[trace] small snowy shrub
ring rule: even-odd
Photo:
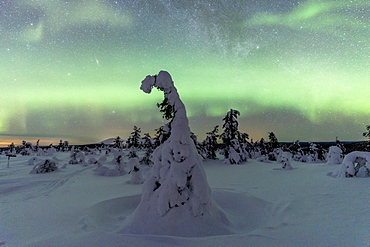
[[[137,158],[138,157],[136,149],[132,147],[131,149],[130,147],[130,150],[127,156],[129,159],[132,158]]]
[[[69,164],[76,164],[85,163],[85,154],[83,152],[76,150],[72,150],[71,152]]]
[[[35,161],[36,162],[40,160],[36,157],[32,157],[34,158],[29,159],[27,163],[29,164],[27,165],[35,165]]]
[[[115,166],[117,173],[118,171],[118,175],[122,175],[126,174],[126,172],[123,165],[122,157],[123,156],[119,155],[116,160],[116,168]]]
[[[225,158],[224,162],[222,163],[227,164],[240,164],[241,162],[241,158],[239,153],[237,152],[236,151],[233,147],[229,147],[227,153],[228,151],[228,158]]]
[[[328,155],[327,164],[330,165],[337,164],[341,164],[343,160],[342,155],[342,149],[337,146],[331,146],[330,148],[329,146],[329,151]]]
[[[130,158],[127,164],[127,165],[130,170],[131,177],[130,182],[132,184],[142,184],[144,181],[140,167],[139,159],[137,158]]]
[[[55,161],[48,159],[45,160],[40,162],[31,170],[30,174],[41,173],[45,173],[52,172],[56,170],[57,170],[57,166]]]
[[[293,169],[290,163],[290,158],[291,160],[292,154],[289,152],[283,152],[280,154],[279,161],[282,165],[282,169],[285,170],[291,170]]]

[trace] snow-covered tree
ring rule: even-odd
[[[220,136],[216,133],[218,133],[218,128],[219,126],[217,124],[211,132],[206,132],[207,136],[203,143],[205,150],[207,159],[217,159],[217,158],[216,152],[218,147],[217,138]]]
[[[330,146],[329,149],[327,161],[327,164],[331,165],[334,164],[341,164],[343,160],[343,152],[340,147],[336,146]]]
[[[35,146],[34,147],[34,151],[37,153],[39,150],[39,143],[40,139],[38,139]]]
[[[152,149],[153,146],[151,140],[151,135],[150,137],[149,133],[144,133],[144,137],[142,138],[143,144],[142,142],[142,147],[147,150],[150,149]]]
[[[30,174],[42,173],[46,173],[56,171],[58,168],[55,160],[51,159],[41,160],[37,165],[33,166],[35,167],[31,170]]]
[[[220,232],[227,232],[227,219],[224,214],[215,204],[211,197],[211,190],[207,181],[205,172],[202,167],[202,160],[196,149],[193,141],[190,137],[191,133],[186,114],[185,106],[181,100],[175,86],[169,73],[165,71],[161,71],[157,76],[147,76],[142,82],[141,89],[146,93],[151,93],[152,88],[155,87],[164,92],[165,101],[167,105],[160,109],[170,121],[168,125],[170,130],[168,139],[163,143],[154,151],[153,156],[154,166],[148,171],[143,187],[143,191],[140,203],[132,215],[128,224],[123,230],[132,233],[175,235],[185,236],[188,234],[195,234],[199,235],[199,226],[204,226],[204,235],[207,235],[207,228],[210,224],[219,226]],[[181,226],[186,226],[186,232],[182,231]]]
[[[272,152],[274,150],[272,149],[279,148],[279,145],[278,140],[275,134],[273,133],[275,132],[268,132],[269,136],[268,135],[269,140],[268,145],[271,150],[268,151]]]
[[[15,145],[13,141],[8,147],[9,147],[9,152],[12,153],[10,154],[15,153]]]
[[[288,148],[290,152],[291,152],[293,156],[292,158],[296,161],[302,161],[302,159],[304,155],[304,153],[301,147],[300,142],[301,141],[297,140],[293,142]]]
[[[140,164],[144,164],[150,166],[153,164],[152,158],[151,158],[153,151],[151,148],[150,148],[146,149],[146,150],[143,157],[140,160]]]
[[[62,139],[61,139],[57,147],[56,146],[57,151],[62,151],[63,143]]]
[[[22,145],[17,146],[16,149],[18,151],[15,151],[23,156],[27,156],[30,155],[33,150],[33,145],[31,143],[27,142],[24,139],[22,142]]]
[[[341,166],[338,171],[334,174],[334,176],[341,177],[370,177],[370,152],[367,152],[355,151],[346,155],[343,160]]]
[[[322,162],[326,160],[326,152],[321,146],[321,145],[309,142],[309,149],[306,160],[307,163],[311,163]]]
[[[143,179],[140,167],[139,160],[138,158],[131,158],[128,160],[128,164],[127,164],[130,170],[129,174],[130,173],[131,174],[130,183],[133,184],[142,184],[144,181],[144,179]]]
[[[339,137],[336,137],[336,146],[340,148],[342,151],[342,156],[340,157],[344,158],[344,154],[348,153],[346,151],[345,145],[344,147],[343,143],[337,138]]]
[[[129,149],[129,154],[128,152],[127,156],[129,159],[132,158],[138,158],[137,152],[136,148],[132,147]]]
[[[225,163],[230,164],[239,164],[247,160],[247,154],[243,147],[240,143],[244,136],[239,132],[238,127],[238,123],[237,118],[240,114],[240,112],[236,110],[230,109],[230,110],[223,119],[224,123],[222,127],[224,131],[220,136],[225,146],[223,153],[225,157]]]
[[[69,142],[67,141],[60,140],[59,144],[56,149],[58,150],[56,151],[60,151],[63,152],[68,150],[69,146]]]
[[[113,147],[116,148],[120,148],[118,149],[123,148],[123,141],[118,135],[117,137],[113,142]]]
[[[131,136],[128,138],[127,143],[127,148],[132,148],[130,147],[139,148],[141,147],[141,137],[140,139],[141,133],[141,128],[139,128],[136,126],[134,126],[134,130],[135,131],[131,132]]]
[[[290,160],[292,156],[293,155],[289,152],[283,151],[285,152],[281,152],[279,159],[279,161],[282,165],[282,169],[285,170],[291,170],[293,169],[291,165]]]
[[[71,151],[70,156],[69,164],[81,164],[85,163],[85,154],[81,151],[72,147]]]
[[[273,132],[268,132],[269,136],[268,135],[269,140],[266,144],[266,150],[268,154],[268,159],[272,161],[277,161],[278,158],[280,154],[279,155],[280,150],[278,151],[276,150],[280,148],[280,146],[278,142],[278,140],[276,136]]]

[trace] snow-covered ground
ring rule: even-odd
[[[225,235],[217,235],[217,226],[209,225],[207,231],[212,236],[194,237],[126,234],[122,233],[128,218],[139,203],[142,185],[129,184],[131,174],[113,177],[96,176],[94,172],[96,165],[67,165],[65,169],[60,168],[69,161],[69,153],[57,153],[53,155],[59,159],[57,171],[43,174],[29,174],[32,168],[27,161],[33,156],[18,156],[11,159],[9,169],[7,165],[7,157],[0,156],[0,246],[111,246],[232,246],[370,246],[370,178],[335,178],[330,175],[339,169],[341,165],[312,164],[290,161],[294,170],[280,170],[281,164],[273,162],[264,164],[253,159],[242,165],[226,165],[219,161],[207,161],[203,163],[212,192],[213,198],[228,216],[230,233]],[[113,154],[109,154],[105,165],[114,169],[114,165],[108,163],[113,159]],[[166,222],[186,231],[186,226],[181,226],[181,222]],[[98,158],[104,154],[88,156]],[[37,157],[44,160],[49,157]]]

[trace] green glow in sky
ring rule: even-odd
[[[0,139],[6,140],[29,139],[43,139],[50,141],[68,139],[75,143],[96,142],[119,135],[126,139],[134,124],[151,133],[164,123],[155,104],[161,101],[163,96],[159,93],[150,98],[139,90],[140,84],[146,75],[167,69],[171,74],[182,98],[187,107],[192,130],[203,140],[205,133],[221,123],[222,118],[231,107],[241,112],[240,127],[256,140],[273,131],[281,141],[333,141],[337,135],[341,140],[359,140],[369,122],[370,110],[370,69],[370,6],[368,1],[338,1],[318,0],[296,1],[208,1],[193,2],[173,1],[168,3],[136,1],[84,0],[76,1],[15,0],[0,2],[0,78],[2,105],[0,109]]]

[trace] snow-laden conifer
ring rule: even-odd
[[[241,143],[247,139],[248,135],[244,133],[240,133],[238,129],[238,123],[237,118],[240,114],[240,112],[236,110],[230,109],[230,110],[223,119],[224,123],[222,127],[224,131],[220,136],[225,146],[223,151],[225,158],[224,163],[229,164],[239,164],[243,162],[247,161],[247,155],[246,151]]]
[[[337,146],[330,146],[329,149],[327,161],[327,164],[331,165],[336,164],[341,164],[343,160],[343,153],[341,148]]]
[[[211,197],[211,190],[208,184],[205,172],[202,167],[202,160],[196,149],[194,142],[190,137],[191,133],[185,108],[169,73],[161,70],[157,76],[147,76],[142,82],[141,89],[146,93],[151,93],[152,88],[155,87],[164,92],[164,101],[159,107],[169,121],[169,137],[153,152],[153,166],[146,175],[141,201],[131,217],[127,226],[122,231],[122,232],[187,236],[201,236],[228,232],[227,225],[228,221],[225,215],[215,204]]]
[[[218,132],[218,127],[219,127],[218,125],[214,127],[213,131],[205,133],[207,134],[207,136],[203,143],[205,150],[207,159],[217,159],[217,157],[216,152],[218,147],[217,140],[217,138],[220,136],[216,133]]]

